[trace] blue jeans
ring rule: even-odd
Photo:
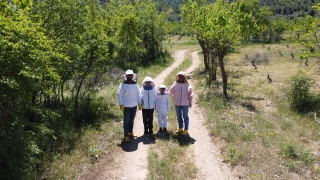
[[[136,114],[137,107],[125,107],[124,114],[124,120],[123,124],[124,132],[124,136],[128,136],[128,132],[133,132],[134,119]]]
[[[189,108],[188,106],[175,106],[176,113],[178,120],[179,128],[183,128],[183,122],[184,124],[184,130],[188,130],[189,122],[188,112]]]

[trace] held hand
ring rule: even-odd
[[[120,107],[120,109],[123,113],[125,109],[125,108],[122,104]]]
[[[140,103],[138,106],[139,111],[140,110],[142,110],[142,105]]]
[[[188,106],[190,109],[192,106],[192,104],[190,102]]]

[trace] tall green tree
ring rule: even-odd
[[[279,19],[275,19],[271,20],[268,33],[269,35],[269,42],[274,41],[274,42],[278,42],[282,40],[282,36],[289,28],[288,20],[285,18],[277,18]]]
[[[196,35],[199,40],[205,42],[205,52],[209,52],[213,58],[214,58],[218,61],[211,64],[219,64],[221,71],[223,82],[223,94],[227,97],[227,73],[225,69],[224,62],[224,58],[227,54],[229,52],[243,39],[243,37],[251,34],[255,31],[256,27],[255,21],[251,14],[246,13],[241,11],[242,3],[229,3],[223,0],[218,0],[212,4],[207,4],[205,0],[201,1],[194,1],[188,0],[181,6],[182,12],[182,18],[186,23],[191,25],[194,30]],[[203,7],[202,9],[199,14],[198,10],[202,5]]]
[[[132,2],[128,0],[120,1],[112,0],[106,4],[106,16],[111,30],[107,33],[114,34],[117,41],[116,47],[119,53],[116,61],[121,65],[128,64],[148,64],[153,62],[154,60],[162,55],[164,50],[161,41],[164,39],[166,32],[164,24],[166,23],[167,12],[158,13],[156,7],[156,3],[151,0],[136,0]],[[128,27],[130,23],[133,27]],[[124,23],[125,21],[129,23]]]
[[[170,12],[170,10],[159,13],[156,8],[157,3],[152,0],[146,0],[142,1],[136,1],[135,4],[136,15],[139,17],[140,21],[139,27],[138,36],[141,40],[141,46],[145,51],[145,58],[144,62],[152,62],[158,57],[160,57],[163,53],[162,41],[163,41],[166,34],[165,26],[166,18]]]
[[[52,58],[60,58],[62,55],[55,51],[53,47],[53,42],[45,36],[45,31],[38,23],[34,23],[22,9],[15,10],[14,6],[7,3],[7,1],[1,0],[0,5],[0,72],[1,76],[0,83],[0,154],[0,179],[31,179],[35,173],[40,162],[40,158],[43,152],[38,143],[41,138],[52,135],[52,131],[45,126],[42,121],[46,119],[46,108],[42,106],[35,101],[35,96],[40,92],[46,94],[50,94],[50,84],[55,83],[59,83],[60,77],[51,62]]]

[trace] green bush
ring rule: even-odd
[[[315,110],[315,109],[317,102],[317,96],[313,95],[310,91],[310,89],[314,83],[314,80],[307,76],[307,74],[301,71],[298,72],[298,73],[290,77],[287,81],[288,81],[290,85],[286,92],[291,109],[295,111],[304,113],[309,112]]]

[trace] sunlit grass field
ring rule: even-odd
[[[217,82],[210,81],[204,70],[203,65],[199,70],[196,77],[198,83],[196,88],[200,95],[200,104],[206,111],[208,125],[212,138],[214,142],[220,144],[224,161],[231,164],[239,173],[244,179],[320,179],[319,163],[320,141],[320,124],[315,120],[314,113],[304,114],[298,114],[290,111],[288,102],[285,92],[289,85],[287,79],[296,73],[301,70],[314,79],[316,83],[313,89],[313,93],[319,93],[320,71],[319,60],[310,58],[305,65],[305,60],[299,60],[300,49],[292,44],[281,44],[261,45],[248,45],[227,56],[225,60],[228,77],[228,90],[229,98],[227,101],[222,95],[222,80],[219,78]],[[257,69],[250,63],[250,58],[254,57],[258,52],[261,57],[268,57],[268,62],[256,63]],[[267,79],[269,73],[272,83]],[[293,60],[290,53],[294,54]],[[219,71],[217,76],[221,77]]]

